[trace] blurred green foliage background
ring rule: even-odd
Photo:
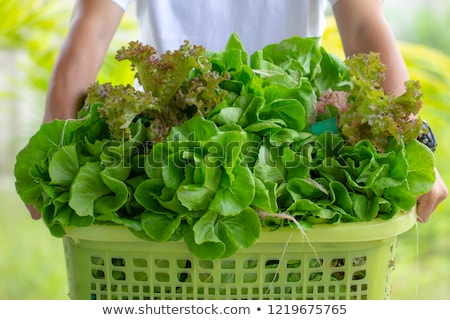
[[[40,221],[33,221],[15,191],[13,172],[16,154],[25,144],[28,138],[38,130],[42,118],[46,87],[51,69],[67,29],[73,1],[22,0],[8,2],[0,6],[0,102],[0,128],[1,132],[0,151],[0,299],[68,299],[64,254],[61,240],[52,237]],[[434,1],[440,5],[439,10],[423,1],[423,7],[418,4],[408,17],[415,21],[413,25],[402,24],[396,19],[401,11],[387,10],[388,20],[392,20],[401,49],[413,79],[421,80],[424,106],[420,115],[430,123],[439,142],[436,158],[437,165],[445,181],[450,185],[450,168],[447,164],[450,154],[450,111],[448,107],[450,100],[450,45],[443,33],[447,32],[448,20],[441,16],[443,12],[450,12],[450,3],[443,1]],[[420,224],[399,237],[396,259],[396,268],[392,277],[392,299],[450,299],[450,203],[447,199],[436,211],[427,224]],[[114,56],[117,49],[138,37],[136,22],[131,8],[126,14],[113,41],[98,80],[115,83],[123,82],[132,83],[132,74],[127,63],[115,61]],[[324,36],[323,45],[328,50],[342,56],[342,51],[334,20],[330,17],[327,30]]]

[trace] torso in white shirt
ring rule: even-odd
[[[140,30],[140,40],[155,47],[159,52],[177,49],[186,39],[192,44],[201,45],[212,51],[223,50],[230,35],[234,32],[238,35],[249,53],[262,48],[268,44],[278,42],[286,38],[296,35],[307,37],[321,37],[325,27],[325,13],[327,6],[327,0],[140,0],[136,0],[136,13],[138,18]],[[125,9],[132,0],[112,0]],[[328,0],[332,5],[338,0]]]

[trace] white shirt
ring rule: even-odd
[[[247,52],[252,53],[256,50],[261,49],[268,44],[275,43],[295,35],[306,37],[321,37],[325,27],[325,11],[327,7],[327,0],[136,0],[136,11],[140,29],[140,41],[154,47],[160,52],[177,49],[187,40],[192,44],[201,45],[211,51],[218,51],[224,49],[230,35],[234,32],[239,36]],[[126,10],[131,0],[111,0]],[[332,6],[339,0],[328,0]]]

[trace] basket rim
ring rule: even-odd
[[[416,215],[411,212],[406,213],[398,213],[393,218],[386,220],[378,218],[371,221],[350,222],[332,225],[333,224],[318,224],[309,229],[301,231],[297,229],[286,227],[272,231],[263,227],[257,242],[262,243],[287,242],[285,241],[304,243],[309,242],[324,243],[374,241],[393,238],[411,229],[417,222]],[[101,225],[96,224],[86,227],[67,227],[65,237],[71,238],[76,241],[80,240],[110,242],[149,242],[135,236],[127,227],[116,225]]]

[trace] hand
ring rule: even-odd
[[[41,213],[36,209],[32,206],[30,205],[26,205],[26,206],[29,211],[32,218],[32,219],[37,220],[39,220],[41,217]]]
[[[438,205],[448,197],[448,191],[447,187],[444,182],[437,169],[435,167],[436,180],[432,189],[428,193],[421,196],[417,199],[416,214],[417,212],[417,220],[422,223],[426,223],[431,215]]]

